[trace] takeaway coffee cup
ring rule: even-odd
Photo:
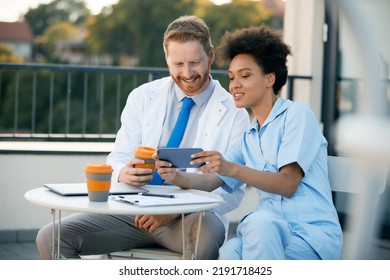
[[[135,158],[142,159],[145,161],[145,164],[136,164],[135,167],[138,168],[149,168],[153,170],[154,172],[155,168],[155,161],[152,157],[153,154],[157,152],[157,149],[150,147],[146,146],[143,146],[139,147],[134,150],[134,154]]]
[[[86,177],[87,182],[88,196],[90,201],[100,202],[104,202],[108,200],[109,193],[111,184],[111,178],[113,170],[111,165],[105,164],[87,164],[84,169]]]

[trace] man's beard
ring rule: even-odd
[[[209,73],[207,72],[202,76],[198,74],[194,76],[189,79],[183,79],[181,76],[177,77],[173,77],[172,75],[172,78],[179,87],[181,89],[187,94],[197,94],[203,90],[208,85]],[[190,83],[186,82],[186,80],[189,81],[193,81]]]

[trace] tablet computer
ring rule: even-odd
[[[192,156],[191,155],[204,150],[201,148],[159,148],[158,151],[158,155],[159,159],[172,163],[172,166],[180,169],[191,168],[196,168],[200,166],[204,165],[204,163],[194,164],[196,165],[191,165],[190,162],[194,159],[190,157]]]
[[[55,183],[50,184],[44,184],[44,187],[54,192],[63,196],[87,196],[88,194],[86,183],[65,183],[61,184]],[[146,192],[148,192],[148,190],[138,187],[132,186],[125,183],[117,183],[111,183],[110,194],[116,194],[114,195],[125,194],[136,194]]]

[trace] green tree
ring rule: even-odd
[[[60,62],[56,55],[56,51],[59,47],[61,43],[68,41],[72,41],[77,35],[81,31],[78,27],[74,25],[69,22],[57,22],[47,28],[42,36],[40,41],[41,45],[40,49],[41,49],[43,57],[46,62]]]
[[[213,5],[207,8],[203,17],[212,30],[211,35],[214,46],[218,46],[223,34],[227,31],[231,32],[235,30],[253,25],[258,25],[262,23],[266,23],[271,17],[271,13],[265,6],[263,1],[234,0],[230,3],[219,5]]]
[[[18,56],[13,53],[12,49],[7,46],[3,44],[0,44],[0,62],[5,62],[18,63],[22,63],[23,61],[23,57]]]
[[[150,0],[120,0],[117,4],[105,9],[99,16],[89,18],[86,25],[89,32],[88,41],[92,51],[97,54],[110,54],[114,59],[114,64],[120,64],[120,58],[124,56],[132,56],[138,58],[138,66],[157,66],[166,67],[162,45],[163,34],[168,24],[176,18],[182,15],[194,14],[204,19],[211,29],[211,33],[214,46],[218,46],[220,40],[225,31],[232,31],[236,29],[268,22],[273,14],[266,8],[263,1],[238,0],[222,5],[216,5],[208,0],[162,0],[158,1]]]
[[[86,23],[86,27],[88,31],[86,39],[92,53],[101,55],[108,54],[114,58],[114,64],[118,65],[121,56],[131,56],[135,55],[135,46],[133,46],[134,41],[133,36],[123,23],[124,20],[117,18],[110,9],[104,9],[101,14],[89,18]]]
[[[32,29],[34,36],[38,36],[43,34],[47,27],[57,22],[67,21],[77,25],[83,24],[90,14],[89,10],[86,6],[84,0],[54,0],[48,4],[40,4],[37,8],[29,9],[24,16],[24,18],[30,25]]]
[[[117,4],[112,6],[112,11],[108,11],[96,16],[96,20],[89,25],[90,35],[90,44],[95,52],[112,54],[117,58],[123,55],[134,55],[137,57],[139,66],[166,66],[162,46],[162,38],[167,25],[173,20],[179,16],[192,13],[197,0],[183,0],[179,1],[165,0],[156,1],[152,0],[120,0]]]

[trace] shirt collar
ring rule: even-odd
[[[277,98],[277,99],[270,113],[264,123],[263,126],[264,127],[275,119],[287,109],[292,103],[292,101],[281,98]],[[249,133],[254,130],[254,131],[258,131],[259,129],[258,123],[256,119],[257,118],[254,118],[247,132],[248,133]]]

